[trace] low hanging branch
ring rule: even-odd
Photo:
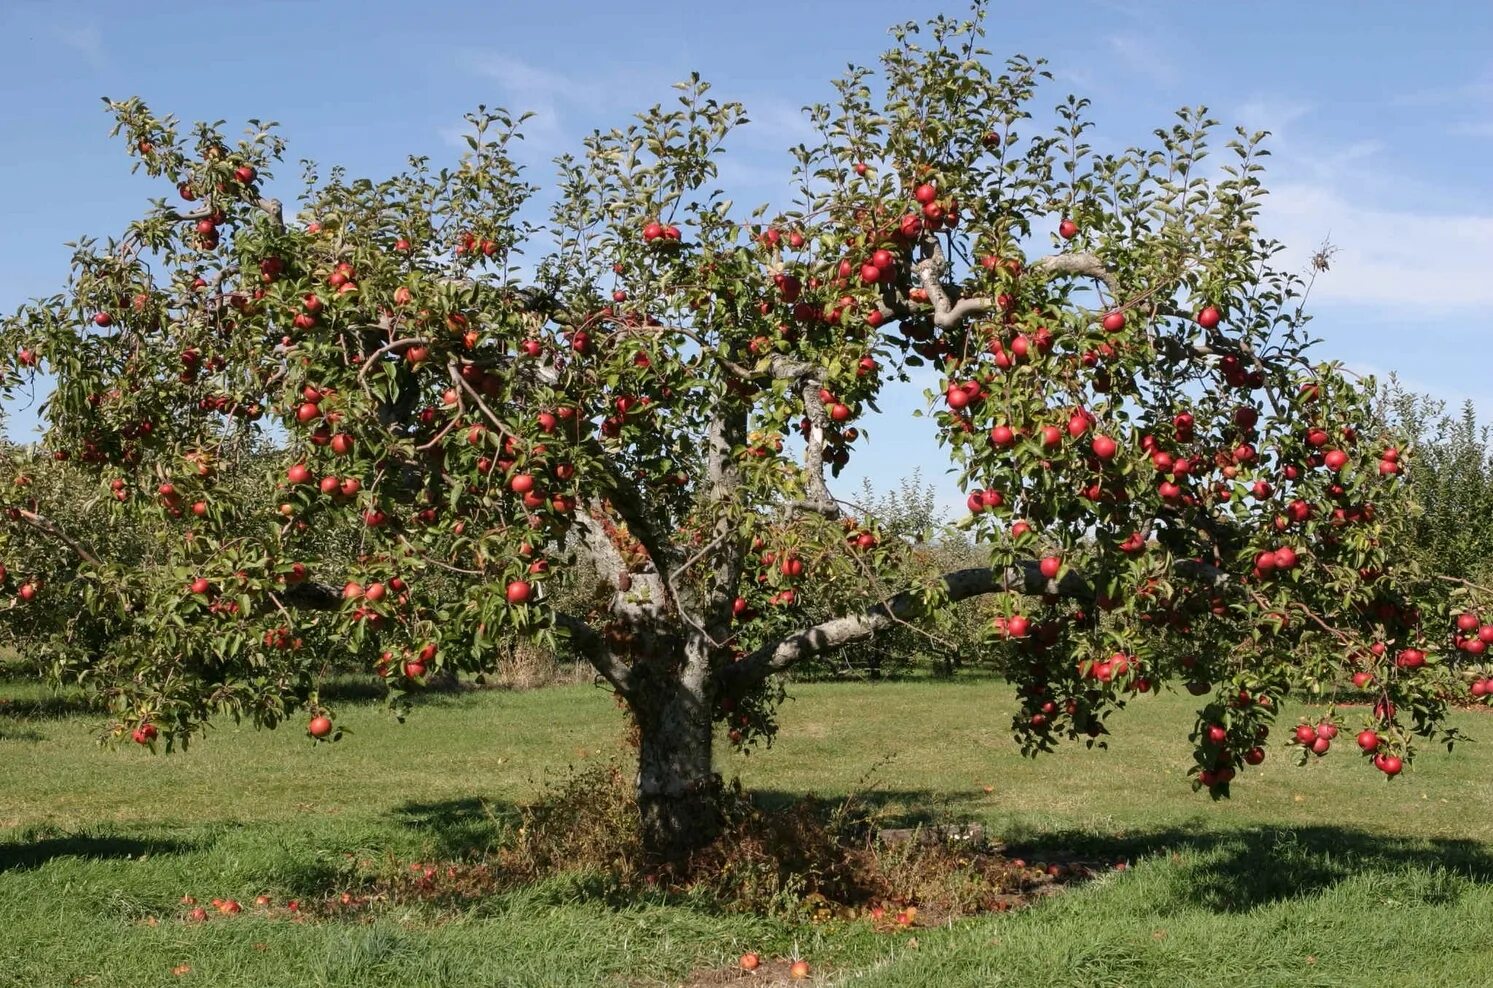
[[[870,639],[900,624],[922,617],[927,611],[924,592],[907,589],[858,614],[839,617],[801,630],[762,647],[720,670],[719,677],[724,692],[738,694],[773,674],[784,672],[805,659]],[[1072,570],[1054,580],[1042,575],[1038,561],[1024,561],[1004,569],[978,567],[955,571],[942,577],[941,597],[949,604],[992,593],[1013,592],[1033,596],[1052,596],[1085,602],[1094,600],[1094,591],[1086,578]],[[1184,559],[1173,566],[1177,574],[1200,580],[1215,588],[1229,581],[1226,573],[1211,566]]]

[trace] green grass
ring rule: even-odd
[[[337,888],[351,857],[437,857],[491,839],[508,810],[567,769],[617,755],[622,722],[609,697],[587,686],[433,699],[399,726],[377,704],[343,703],[338,720],[353,733],[338,745],[312,745],[297,733],[221,727],[181,754],[164,757],[94,746],[95,715],[72,712],[31,687],[0,689],[20,702],[0,707],[0,985],[653,985],[678,983],[691,972],[723,965],[748,948],[779,956],[798,950],[825,973],[816,984],[979,986],[1493,985],[1493,745],[1427,752],[1406,776],[1390,784],[1344,745],[1303,769],[1279,749],[1237,783],[1232,801],[1214,804],[1185,785],[1191,697],[1145,698],[1116,718],[1109,750],[1067,749],[1035,761],[1021,759],[1007,733],[1012,701],[999,684],[976,682],[795,686],[780,741],[769,751],[722,758],[722,768],[771,801],[862,790],[894,821],[952,817],[980,820],[1030,856],[1067,848],[1134,864],[1026,910],[901,934],[874,934],[863,922],[806,926],[715,911],[706,903],[664,899],[612,903],[581,878],[550,881],[452,913],[392,906],[344,920],[292,921],[248,915],[191,926],[178,921],[180,896],[318,898]],[[1493,735],[1493,720],[1468,713],[1455,720],[1474,737]]]

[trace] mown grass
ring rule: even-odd
[[[609,697],[587,686],[434,698],[399,726],[376,703],[342,703],[338,721],[353,733],[338,745],[313,745],[296,731],[258,732],[228,724],[171,758],[93,745],[95,717],[27,688],[0,692],[27,701],[0,708],[0,985],[662,985],[729,963],[745,949],[810,958],[825,985],[1236,986],[1493,985],[1493,746],[1427,752],[1408,775],[1389,784],[1345,746],[1300,769],[1280,749],[1236,783],[1233,800],[1215,805],[1185,785],[1191,697],[1146,698],[1116,718],[1109,750],[1066,749],[1036,761],[1021,759],[1007,733],[1012,701],[998,683],[955,682],[797,685],[773,750],[721,758],[723,769],[772,802],[860,791],[894,823],[951,817],[979,820],[1031,858],[1066,849],[1133,865],[1023,911],[897,934],[874,933],[865,922],[806,925],[723,912],[706,902],[655,896],[618,901],[585,876],[556,879],[447,911],[406,904],[293,923],[282,910],[183,924],[180,896],[320,900],[342,887],[352,860],[426,860],[481,846],[500,835],[515,806],[567,770],[619,755],[622,722]],[[1469,712],[1457,720],[1473,736],[1493,735],[1493,720]]]

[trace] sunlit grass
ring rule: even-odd
[[[435,698],[399,725],[376,703],[342,703],[338,722],[353,732],[339,745],[312,745],[298,729],[264,733],[227,724],[170,758],[93,744],[97,714],[64,711],[33,686],[0,692],[23,701],[0,713],[0,984],[53,985],[565,985],[678,983],[688,972],[726,964],[748,947],[779,956],[798,949],[838,985],[1477,985],[1493,983],[1493,752],[1486,744],[1426,753],[1407,775],[1390,784],[1345,745],[1301,769],[1280,749],[1242,778],[1226,804],[1192,793],[1185,780],[1191,697],[1144,698],[1116,718],[1108,750],[1065,749],[1037,761],[1022,760],[1009,736],[1010,691],[992,682],[799,685],[783,713],[784,734],[771,750],[722,757],[720,766],[771,801],[859,792],[893,822],[948,816],[981,821],[1029,854],[1070,847],[1134,865],[1024,911],[901,934],[873,934],[864,923],[800,926],[662,900],[604,904],[583,883],[555,880],[444,916],[389,907],[344,920],[290,921],[283,911],[183,924],[180,897],[323,897],[335,891],[350,856],[433,857],[498,834],[507,811],[570,766],[623,756],[621,716],[608,695],[586,686]],[[1490,735],[1493,719],[1463,713],[1456,723],[1473,736]]]

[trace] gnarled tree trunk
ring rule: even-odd
[[[645,849],[665,861],[680,861],[715,837],[720,828],[720,778],[713,770],[712,735],[712,688],[706,656],[687,648],[688,654],[679,673],[638,680],[630,700],[639,731],[639,763],[636,789]]]

